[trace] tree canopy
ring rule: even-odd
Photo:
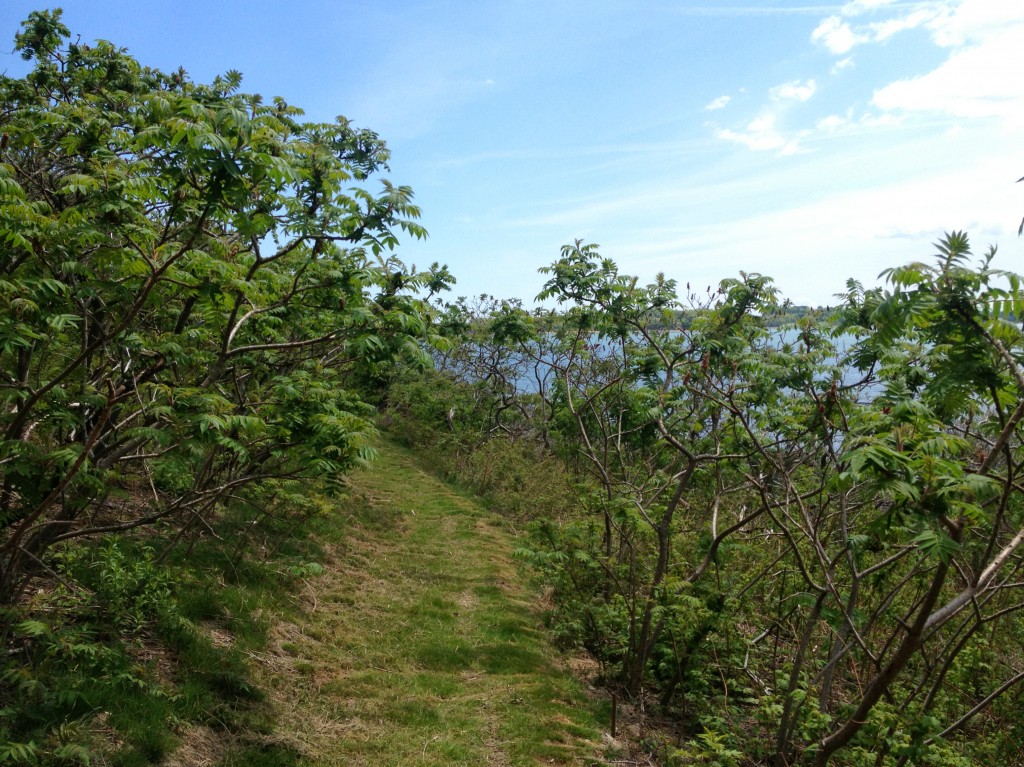
[[[0,272],[0,600],[9,601],[44,564],[47,547],[69,538],[110,533],[160,521],[201,530],[223,500],[265,480],[332,476],[368,453],[369,410],[353,387],[357,378],[371,379],[398,355],[426,365],[427,306],[413,294],[420,288],[441,289],[451,280],[446,270],[408,271],[393,253],[401,235],[425,237],[409,188],[378,179],[375,192],[365,186],[387,169],[388,151],[380,137],[341,118],[332,123],[304,122],[297,107],[240,91],[241,76],[232,71],[206,85],[193,82],[184,71],[166,73],[147,68],[111,43],[73,44],[58,12],[36,12],[24,25],[15,49],[34,65],[27,77],[0,79],[0,229],[4,242]]]

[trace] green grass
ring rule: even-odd
[[[465,765],[599,764],[601,732],[607,725],[606,714],[584,694],[578,681],[560,668],[558,656],[541,631],[535,596],[511,558],[512,538],[499,519],[473,500],[423,471],[409,452],[388,441],[371,469],[352,476],[352,498],[341,511],[349,521],[343,532],[322,519],[319,534],[327,549],[324,575],[310,581],[304,611],[274,629],[269,649],[273,657],[261,676],[280,718],[279,731],[288,732],[303,755],[302,767],[350,765],[419,767]]]
[[[72,591],[57,587],[39,593],[33,606],[45,620],[25,622],[12,643],[18,656],[1,664],[0,696],[9,700],[0,712],[0,755],[16,743],[35,749],[35,763],[78,763],[86,760],[118,767],[139,767],[160,763],[180,747],[180,731],[192,725],[209,724],[221,730],[226,745],[239,733],[266,733],[274,728],[264,694],[252,681],[251,651],[266,644],[270,610],[284,607],[288,582],[270,577],[267,566],[249,568],[254,583],[222,587],[216,572],[196,564],[208,557],[223,559],[223,552],[210,545],[195,545],[191,561],[159,563],[148,540],[125,537],[107,539],[101,546],[71,545],[57,558],[65,581],[80,584]],[[66,745],[78,748],[77,761],[61,756]],[[222,641],[214,642],[214,629]]]
[[[566,672],[543,631],[535,597],[511,556],[514,536],[496,515],[423,469],[410,452],[385,441],[379,462],[353,475],[349,498],[313,520],[302,535],[286,519],[261,525],[263,557],[238,558],[230,518],[220,536],[176,548],[164,564],[144,539],[117,539],[101,549],[70,549],[64,560],[67,577],[86,586],[78,603],[54,591],[48,625],[26,623],[23,654],[3,667],[19,698],[0,715],[0,754],[6,743],[37,743],[38,764],[57,751],[56,733],[90,747],[94,762],[119,767],[210,765],[216,767],[448,766],[473,765],[597,764],[608,713],[584,695],[578,682]]]

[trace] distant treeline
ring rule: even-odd
[[[791,325],[808,316],[814,316],[823,319],[831,315],[836,310],[832,307],[816,307],[800,305],[787,305],[779,308],[777,313],[765,318],[765,324],[770,328],[785,327]],[[692,321],[703,313],[704,309],[686,309],[675,313],[676,317],[671,323],[667,322],[654,323],[655,327],[660,330],[676,327],[686,329],[690,328]]]

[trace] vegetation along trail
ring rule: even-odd
[[[351,521],[343,538],[327,551],[324,574],[308,583],[306,608],[291,622],[278,626],[264,681],[279,709],[280,731],[295,739],[295,748],[315,765],[484,765],[595,764],[606,713],[598,712],[575,678],[560,668],[558,656],[538,626],[537,600],[511,558],[511,538],[491,513],[419,468],[410,453],[388,442],[371,468],[352,476]]]

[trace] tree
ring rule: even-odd
[[[58,12],[33,12],[16,39],[16,50],[35,66],[25,78],[0,77],[0,239],[0,603],[11,603],[46,563],[48,549],[63,541],[164,523],[180,538],[205,530],[225,501],[246,502],[247,493],[271,480],[330,479],[369,454],[370,409],[352,387],[353,374],[374,375],[398,355],[427,365],[428,307],[414,292],[441,289],[451,280],[446,270],[408,271],[392,253],[401,233],[423,238],[411,190],[382,180],[377,194],[360,185],[387,167],[388,149],[374,132],[353,128],[343,117],[332,123],[301,122],[298,108],[239,92],[241,76],[232,71],[207,86],[192,82],[183,70],[168,74],[145,67],[111,43],[73,44]]]
[[[967,707],[946,688],[950,675],[963,668],[980,641],[1017,645],[1022,585],[1018,577],[1024,534],[1020,489],[1024,376],[1019,354],[1024,342],[1017,320],[1024,310],[1021,276],[992,268],[993,247],[975,267],[966,234],[954,232],[939,242],[934,265],[914,263],[884,272],[892,290],[866,294],[855,286],[850,297],[847,327],[867,331],[857,355],[860,367],[878,366],[881,390],[849,418],[836,485],[844,495],[859,485],[860,502],[873,505],[873,519],[858,525],[863,533],[887,535],[873,556],[860,551],[848,533],[831,538],[816,530],[820,548],[835,551],[831,573],[822,572],[822,593],[832,592],[840,546],[847,551],[848,574],[835,582],[848,597],[843,609],[845,625],[856,625],[856,642],[846,635],[829,664],[841,660],[868,670],[854,705],[825,730],[809,760],[821,767],[859,735],[884,697],[901,716],[918,720],[908,744],[893,756],[900,765],[924,755],[926,747],[953,735],[1000,696],[1024,680],[1024,669],[1012,652],[992,656],[1000,671],[983,680],[995,688]],[[891,723],[875,749],[883,756],[893,751],[891,737],[897,725]]]
[[[668,627],[675,626],[679,645],[696,644],[710,613],[721,608],[721,595],[711,588],[704,604],[687,592],[707,573],[724,541],[754,522],[758,515],[733,514],[722,502],[741,475],[749,447],[735,442],[735,414],[722,394],[743,383],[740,375],[749,347],[766,333],[762,317],[777,309],[772,281],[755,273],[722,282],[719,290],[702,297],[690,292],[683,298],[692,304],[685,312],[674,282],[661,276],[645,287],[598,254],[597,246],[578,243],[563,248],[561,259],[542,271],[550,276],[540,296],[570,305],[559,324],[564,351],[549,361],[558,381],[554,422],[559,425],[564,447],[598,492],[589,495],[588,504],[601,518],[601,548],[586,553],[588,564],[605,572],[606,584],[598,588],[598,610],[614,614],[610,621],[623,636],[615,642],[621,682],[628,695],[639,695]],[[666,697],[671,695],[683,669],[679,657],[666,664],[668,681]],[[699,529],[700,543],[691,540],[680,546],[680,527]]]
[[[564,349],[548,363],[556,374],[551,418],[554,443],[577,469],[583,489],[578,520],[548,522],[531,557],[553,581],[561,621],[612,667],[614,680],[633,696],[656,688],[666,709],[678,704],[684,728],[741,750],[759,764],[785,765],[950,763],[960,754],[1010,754],[1020,749],[1012,700],[1024,678],[1019,650],[1024,612],[1019,573],[1024,566],[1020,487],[1024,384],[1019,317],[1024,315],[1024,277],[992,268],[993,249],[976,265],[964,234],[952,233],[940,242],[934,263],[913,263],[884,273],[888,287],[868,290],[851,282],[842,310],[824,320],[808,316],[773,335],[764,326],[776,305],[770,282],[754,274],[723,282],[719,291],[685,313],[669,279],[642,286],[587,245],[568,246],[550,269],[544,295],[570,305],[555,325]],[[966,731],[987,726],[1000,734],[977,738]],[[692,758],[701,751],[691,740],[679,757]]]

